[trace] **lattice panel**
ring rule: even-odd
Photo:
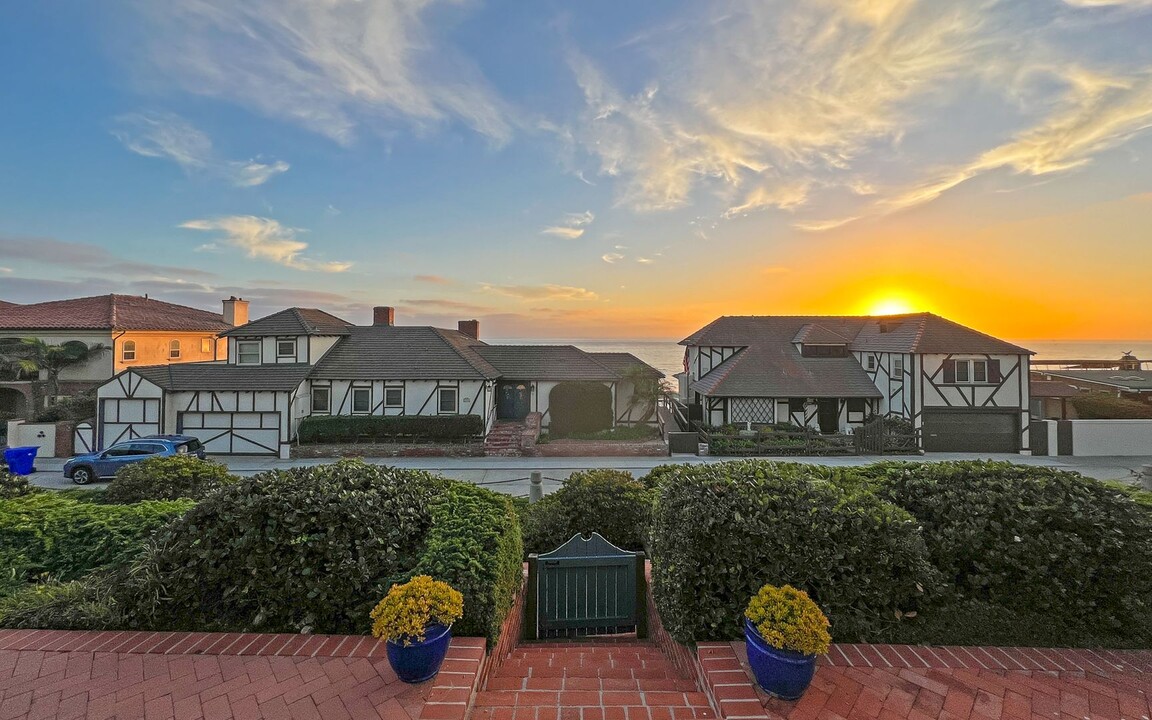
[[[731,402],[730,421],[736,423],[748,422],[759,423],[771,423],[775,421],[774,406],[774,400],[770,398],[733,398]]]

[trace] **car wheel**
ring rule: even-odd
[[[86,485],[96,479],[95,474],[92,468],[85,466],[81,466],[74,469],[72,473],[72,481],[78,485]]]

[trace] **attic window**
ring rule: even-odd
[[[281,340],[277,341],[277,359],[296,359],[296,339],[291,339],[289,340]]]
[[[848,350],[846,345],[810,344],[803,344],[801,348],[801,353],[802,357],[815,358],[839,358],[848,357]]]

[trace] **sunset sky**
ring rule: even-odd
[[[845,314],[930,310],[1005,338],[1152,338],[1152,0],[581,0],[105,0],[56,0],[0,4],[0,300],[30,302],[111,292],[133,293],[213,309],[229,294],[249,298],[256,316],[292,305],[319,307],[365,324],[373,305],[396,305],[399,323],[453,325],[459,318],[480,318],[486,337],[679,338],[722,314]]]

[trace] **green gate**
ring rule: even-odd
[[[645,553],[620,550],[596,532],[586,539],[578,534],[550,553],[530,555],[525,617],[525,638],[529,640],[549,638],[631,633],[635,632],[638,638],[647,638]]]

